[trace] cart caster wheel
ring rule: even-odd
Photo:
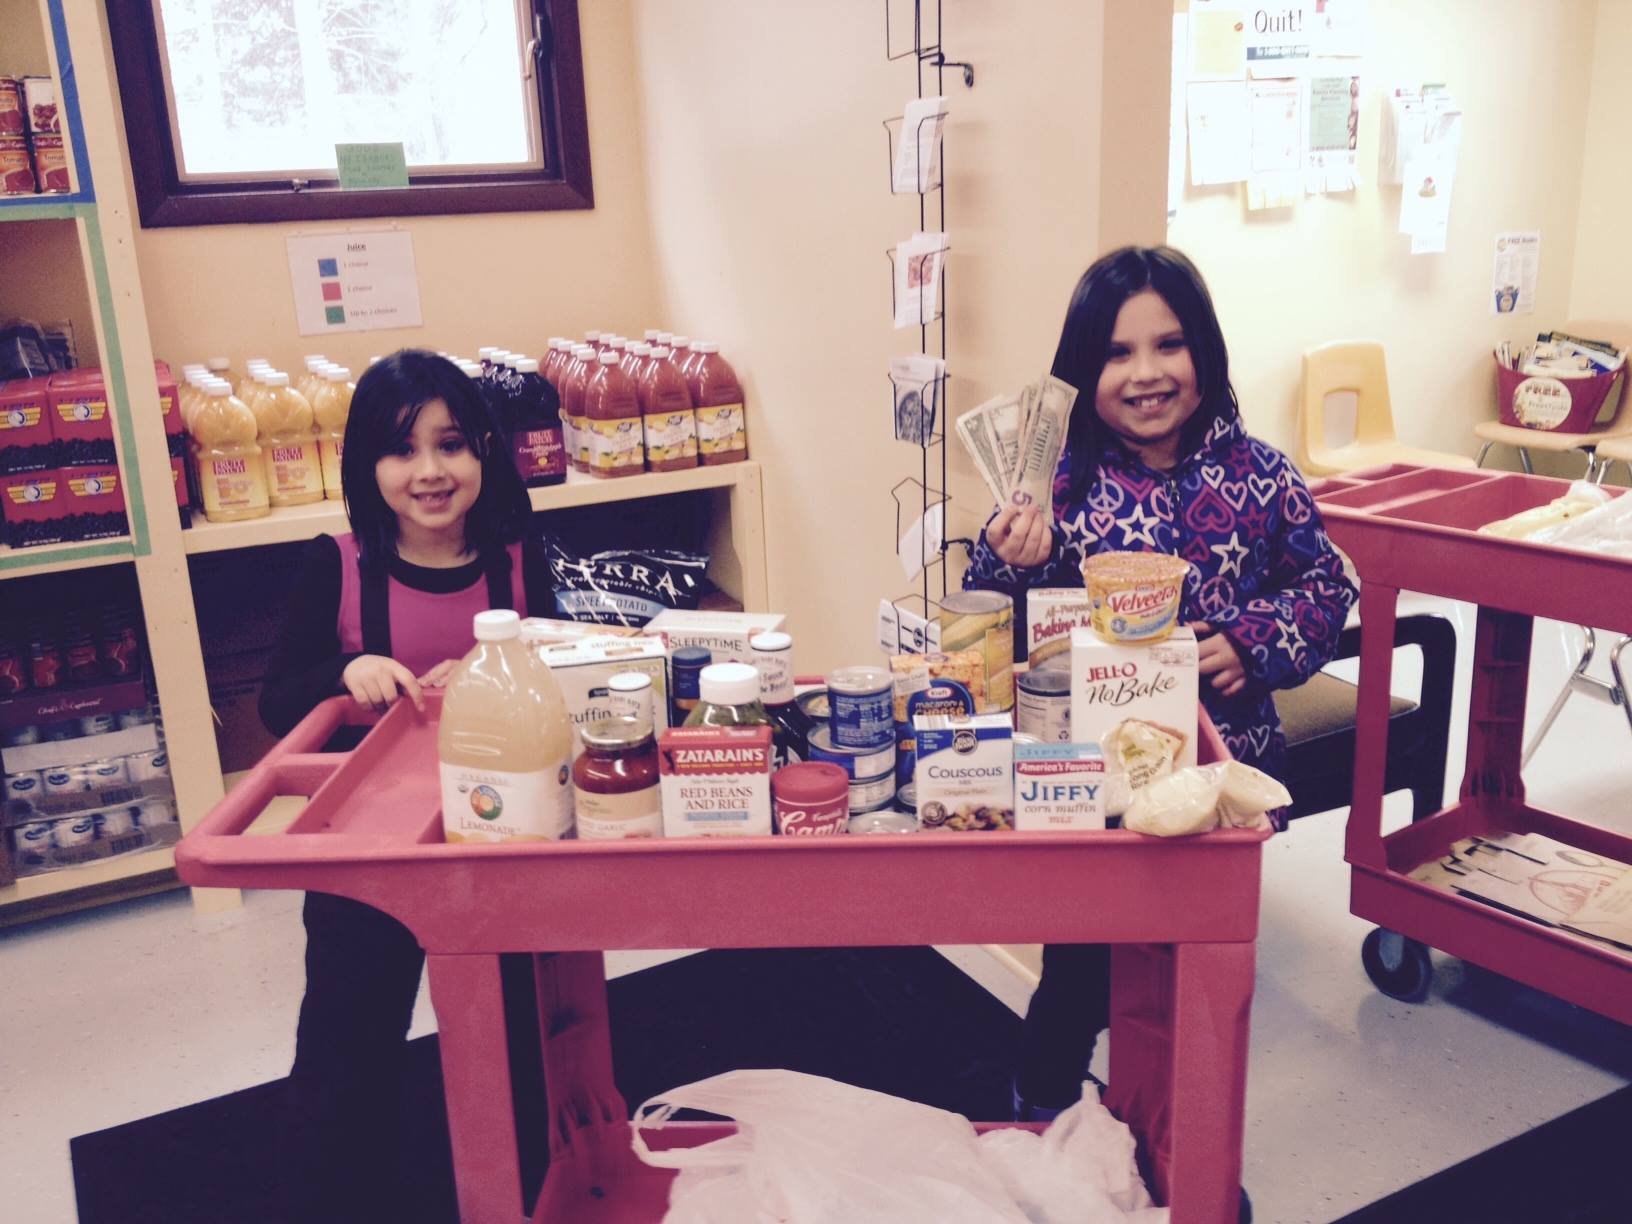
[[[1426,998],[1432,975],[1432,965],[1428,946],[1384,928],[1378,928],[1367,934],[1361,949],[1362,965],[1374,985],[1387,996],[1406,1002],[1419,1002]]]

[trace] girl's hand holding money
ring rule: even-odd
[[[985,529],[988,545],[1004,563],[1021,568],[1035,567],[1048,559],[1053,545],[1051,513],[1035,504],[1022,507],[1005,505]]]

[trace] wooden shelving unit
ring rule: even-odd
[[[211,525],[198,516],[191,530],[182,530],[170,496],[172,480],[153,371],[153,355],[134,250],[133,221],[124,196],[111,68],[105,58],[100,6],[36,0],[52,74],[60,84],[74,189],[68,196],[0,199],[0,224],[71,220],[76,226],[93,309],[98,353],[116,423],[116,447],[131,525],[129,537],[31,549],[0,548],[0,580],[119,563],[133,563],[144,609],[150,656],[165,728],[182,828],[192,829],[225,793],[188,563],[190,555],[297,541],[347,529],[342,505],[334,501],[287,509],[247,522]],[[711,576],[724,594],[718,603],[760,611],[769,608],[761,467],[749,462],[608,480],[574,476],[566,485],[532,491],[533,506],[542,511],[707,490],[717,499],[708,548],[714,559]],[[21,880],[0,890],[0,926],[177,886],[170,849],[160,849]],[[30,0],[0,0],[0,26],[9,32],[29,16]],[[194,890],[201,909],[237,904],[233,890]]]

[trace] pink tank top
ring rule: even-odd
[[[496,605],[490,600],[489,585],[485,575],[462,590],[445,593],[422,592],[388,576],[385,586],[390,655],[418,676],[446,659],[461,659],[474,646],[473,615]],[[341,593],[337,626],[342,653],[374,653],[365,647],[363,582],[355,537],[349,533],[334,536],[341,556]],[[510,606],[525,617],[527,613],[520,543],[508,545]]]

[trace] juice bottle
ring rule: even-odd
[[[584,333],[584,338],[583,343],[595,348],[598,353],[603,332],[599,330],[589,330]]]
[[[717,344],[698,341],[692,345],[698,356],[690,368],[688,384],[697,418],[699,462],[704,465],[720,464],[747,459],[746,423],[743,391],[733,369],[719,353]]]
[[[556,389],[558,396],[560,391],[560,381],[558,373],[562,360],[563,352],[563,347],[566,342],[561,337],[552,337],[549,342],[549,350],[540,369],[540,374]]]
[[[318,389],[312,406],[318,441],[325,498],[342,501],[341,465],[345,427],[355,386],[350,380],[350,370],[345,367],[330,365],[325,369],[323,382]]]
[[[324,499],[324,484],[312,408],[306,398],[289,386],[289,375],[275,371],[266,375],[259,408],[256,412],[260,434],[259,441],[265,455],[271,504],[275,506],[306,504]]]
[[[672,339],[671,348],[673,359],[683,375],[688,376],[688,366],[694,361],[696,356],[691,349],[692,341],[689,337],[682,335],[675,335]]]
[[[304,370],[291,384],[309,403],[313,400],[322,382],[321,369],[328,364],[326,357],[316,354],[308,354],[303,358]]]
[[[557,392],[538,372],[538,363],[529,357],[518,361],[517,388],[511,402],[512,416],[509,426],[512,454],[518,473],[527,487],[538,487],[560,484],[566,479],[566,460]]]
[[[444,690],[438,735],[444,835],[449,842],[561,839],[571,832],[573,822],[570,777],[572,746],[570,717],[559,687],[546,664],[537,661],[520,639],[520,615],[507,609],[477,613],[474,619],[475,646],[455,670]]]
[[[599,367],[586,388],[584,407],[584,429],[588,436],[588,471],[596,477],[617,477],[638,474],[644,470],[644,449],[642,437],[642,418],[634,382],[619,366],[620,354],[610,349],[599,356]]]
[[[230,359],[224,356],[209,357],[203,365],[207,372],[213,376],[227,380],[230,385],[237,385],[239,377],[231,366]]]
[[[762,702],[760,672],[752,664],[728,662],[709,665],[702,669],[699,682],[700,702],[686,717],[685,727],[769,725],[771,720]]]
[[[620,365],[638,385],[643,376],[650,353],[650,346],[643,342],[633,342],[627,348],[626,355]]]
[[[637,389],[643,416],[644,439],[649,467],[653,471],[668,471],[697,466],[696,425],[688,388],[666,347],[655,348]]]
[[[214,379],[205,386],[206,403],[195,413],[190,429],[199,471],[203,509],[209,522],[229,522],[265,516],[269,511],[269,495],[265,467],[257,442],[257,422],[248,408],[235,396],[226,380]]]
[[[589,345],[580,345],[573,352],[573,362],[566,379],[564,400],[567,411],[566,427],[571,436],[570,459],[572,467],[581,472],[588,472],[588,435],[584,419],[584,408],[589,380],[594,369],[598,368],[596,349]]]

